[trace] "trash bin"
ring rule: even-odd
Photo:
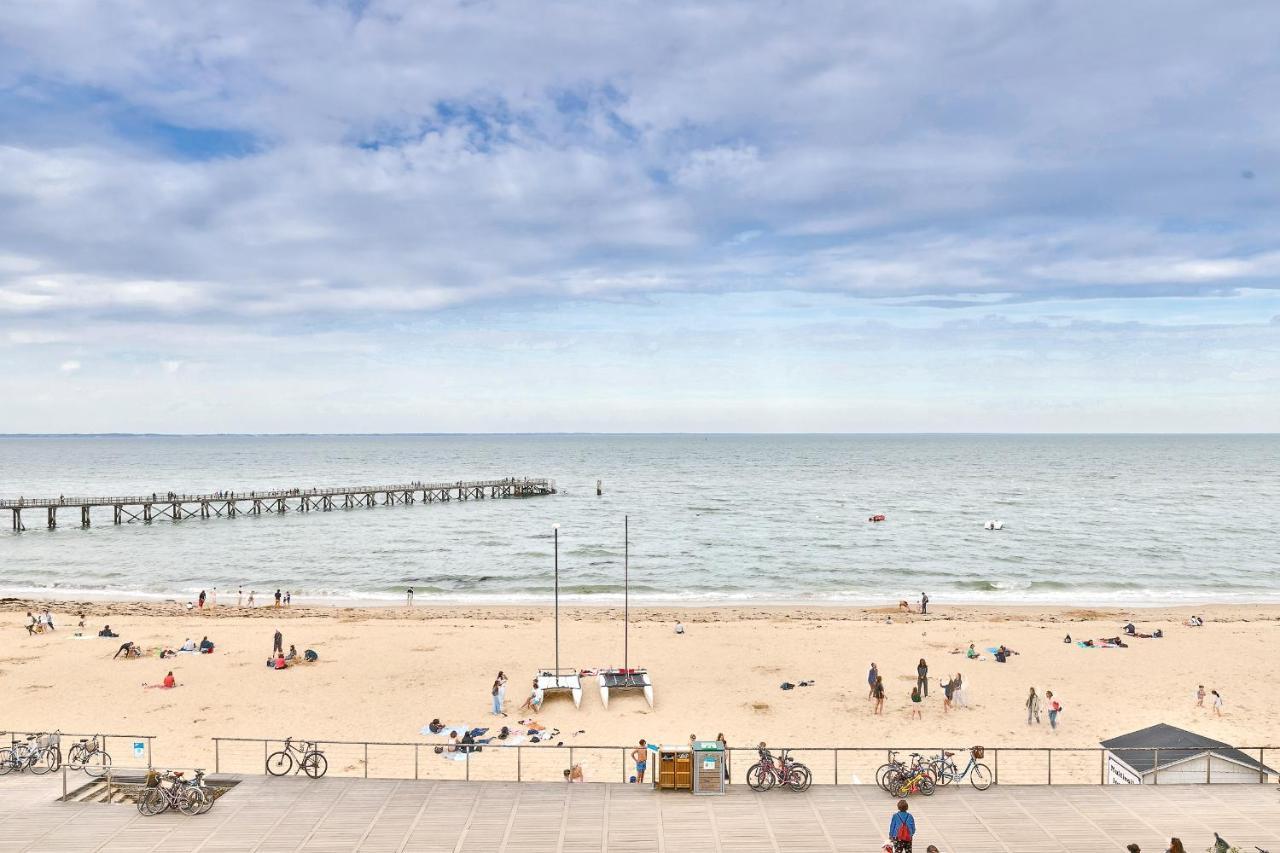
[[[657,771],[654,775],[656,787],[660,789],[681,790],[691,790],[693,783],[693,753],[689,745],[659,747],[657,757]]]
[[[698,795],[721,795],[725,793],[725,751],[722,743],[715,741],[697,741],[692,745],[693,769],[693,794]]]

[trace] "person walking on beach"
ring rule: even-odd
[[[203,610],[205,605],[206,599],[206,593],[203,589],[198,596],[198,605],[199,609]]]
[[[879,677],[878,669],[876,664],[872,662],[867,676],[867,680],[869,687],[869,691],[868,698],[874,698],[876,681]]]
[[[889,835],[892,842],[894,853],[912,853],[912,840],[916,832],[916,825],[913,817],[908,810],[909,806],[905,799],[900,799],[897,804],[897,810],[892,817],[889,826]]]
[[[1056,731],[1058,716],[1062,709],[1060,702],[1055,698],[1052,691],[1047,690],[1045,694],[1045,700],[1049,722],[1052,730]]]
[[[412,607],[413,605],[414,592],[412,586],[406,590],[406,607]]]
[[[956,707],[967,708],[969,704],[968,686],[959,672],[956,676],[956,685],[954,693],[954,703]]]
[[[925,658],[920,658],[917,668],[917,688],[923,698],[928,696],[928,668]]]
[[[955,681],[952,679],[942,684],[944,699],[943,705],[944,713],[948,713],[953,706],[953,700],[955,688]]]
[[[237,593],[237,607],[243,606],[243,592],[242,588],[238,588]]]
[[[278,587],[274,594],[274,606],[277,610],[281,607],[282,595],[281,591]]]
[[[1033,716],[1036,724],[1040,724],[1041,700],[1033,685],[1025,704],[1027,715],[1027,724],[1031,725],[1033,721]]]
[[[1223,699],[1216,689],[1211,691],[1212,700],[1213,716],[1222,717]]]
[[[874,714],[878,715],[882,715],[885,698],[885,689],[881,678],[878,674],[872,688],[872,692],[875,700]]]
[[[921,706],[922,699],[919,687],[918,686],[912,690],[910,696],[911,704],[911,719],[922,719]]]
[[[284,598],[284,604],[287,608],[291,606],[291,591],[286,591]]]
[[[248,607],[253,608],[255,605],[255,598],[256,592],[252,589],[248,597]]]
[[[1206,694],[1204,686],[1202,684],[1198,686],[1196,694],[1196,707],[1202,708]]]
[[[648,760],[648,751],[646,739],[640,739],[636,748],[632,750],[631,756],[635,765],[637,783],[643,784]]]
[[[283,643],[281,630],[277,629],[274,633],[273,642],[273,654],[279,653],[283,653]]]
[[[920,611],[921,615],[927,615],[927,607],[929,602],[929,598],[926,593],[922,592],[921,594],[920,607]]]

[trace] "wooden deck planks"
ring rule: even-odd
[[[76,851],[111,853],[228,853],[232,851],[334,853],[360,850],[369,853],[489,853],[685,853],[827,853],[831,851],[878,850],[885,840],[895,800],[868,787],[817,787],[802,795],[778,790],[761,795],[735,786],[725,797],[700,797],[619,784],[481,783],[345,779],[306,780],[247,777],[206,816],[191,819],[174,813],[144,819],[132,806],[55,802],[61,787],[46,780],[0,778],[0,853]],[[936,842],[943,850],[1019,853],[1093,853],[1135,842],[1145,849],[1162,849],[1170,836],[1180,835],[1192,850],[1208,846],[1215,828],[1235,844],[1280,849],[1280,797],[1272,786],[998,786],[982,793],[964,787],[910,800],[919,825],[917,847]]]

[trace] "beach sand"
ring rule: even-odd
[[[864,746],[1096,747],[1099,741],[1163,721],[1247,747],[1280,743],[1280,682],[1270,677],[1280,632],[1280,605],[1219,606],[1131,611],[1037,607],[949,607],[939,602],[928,617],[899,615],[894,609],[793,607],[632,608],[629,664],[650,669],[657,705],[650,711],[639,693],[618,694],[604,710],[593,679],[586,679],[581,710],[566,696],[551,697],[537,718],[566,744],[627,745],[642,737],[661,744],[725,734],[731,745]],[[169,603],[51,602],[57,632],[28,637],[24,614],[42,602],[0,601],[0,729],[155,734],[155,762],[176,766],[213,766],[212,736],[228,737],[440,742],[418,733],[432,718],[477,726],[513,725],[536,670],[553,664],[553,624],[549,607],[420,606],[413,608],[214,608],[193,612]],[[561,666],[582,669],[622,665],[621,608],[561,607]],[[207,635],[218,646],[214,654],[112,661],[120,641],[174,648]],[[1025,724],[1024,700],[1030,687],[1053,690],[1064,706],[1058,731]],[[1062,640],[1115,636],[1130,618],[1143,630],[1164,628],[1163,640],[1130,639],[1128,649],[1083,649]],[[318,651],[320,662],[277,673],[265,666],[278,627],[287,646]],[[944,714],[939,680],[959,671],[969,685],[971,707]],[[918,658],[927,658],[931,684],[922,722],[908,716]],[[889,693],[884,716],[873,716],[865,677],[871,661],[877,662]],[[1002,781],[1042,773],[1043,757],[1002,755]],[[1003,664],[948,653],[972,642],[981,650],[1002,643],[1021,653]],[[621,777],[620,753],[578,753],[594,777]],[[1098,756],[1054,757],[1055,777],[1075,771],[1097,781]],[[490,686],[498,669],[509,674],[505,720],[490,715]],[[108,622],[122,639],[71,640],[80,611],[87,613],[87,635]],[[1197,684],[1222,692],[1224,717],[1193,706]],[[262,760],[260,747],[224,746],[223,764]],[[841,780],[883,760],[881,754],[842,758]],[[363,757],[352,750],[335,758],[333,772],[363,772]],[[144,690],[172,668],[181,686],[173,690]],[[1202,629],[1181,626],[1193,611],[1209,619]],[[779,684],[810,679],[816,684],[784,692]],[[815,753],[807,760],[824,768],[835,760]],[[677,617],[687,628],[682,636],[672,630]]]

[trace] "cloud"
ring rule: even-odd
[[[61,364],[59,369],[64,373],[73,373],[79,371],[81,367],[80,361],[68,360]]]
[[[1250,1],[1214,12],[1155,3],[964,4],[922,13],[902,5],[829,2],[647,5],[552,2],[218,4],[73,1],[0,7],[0,342],[34,351],[66,335],[93,354],[160,365],[181,359],[149,341],[201,339],[216,347],[249,340],[298,353],[376,352],[400,324],[459,329],[473,316],[531,316],[553,304],[573,313],[566,326],[579,329],[601,304],[625,319],[620,334],[682,324],[681,314],[652,314],[677,296],[732,295],[722,312],[756,311],[752,296],[785,292],[826,309],[867,311],[895,328],[938,327],[937,313],[1040,306],[1081,322],[1107,321],[1123,299],[1165,312],[1167,299],[1194,299],[1160,321],[1203,330],[1243,304],[1275,306],[1241,294],[1279,290],[1280,120],[1270,107],[1280,74],[1270,35],[1280,21],[1275,5]],[[968,326],[969,346],[981,350],[983,329]]]

